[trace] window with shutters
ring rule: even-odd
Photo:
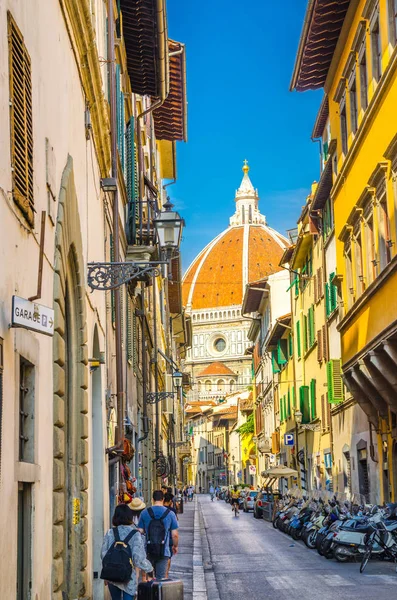
[[[280,366],[278,362],[278,355],[277,350],[273,350],[272,353],[272,371],[274,374],[280,372]]]
[[[10,101],[10,121],[12,184],[13,199],[31,226],[34,224],[33,160],[33,135],[32,112],[32,91],[31,60],[24,43],[23,37],[12,16],[8,12],[9,75]]]
[[[388,9],[389,31],[389,40],[390,44],[394,47],[397,42],[397,0],[388,0]]]
[[[326,285],[326,313],[328,317],[334,313],[338,306],[338,296],[337,287],[333,284],[333,280],[335,276],[335,273],[331,273],[329,277],[328,283]]]
[[[321,266],[317,271],[317,278],[318,292],[317,292],[319,300],[324,297],[324,293],[323,276],[323,269]]]
[[[354,233],[354,244],[355,264],[355,268],[356,282],[355,280],[356,294],[357,296],[361,295],[365,289],[365,281],[363,265],[363,261],[362,240],[360,223],[358,223]]]
[[[308,319],[306,315],[304,315],[303,318],[303,347],[304,353],[306,353],[308,349]]]
[[[290,359],[293,355],[293,336],[291,331],[288,337],[288,349],[289,357]]]
[[[322,362],[323,358],[322,353],[323,349],[322,340],[322,329],[321,329],[317,331],[317,358],[318,362]]]
[[[125,179],[127,192],[128,204],[127,229],[127,240],[129,244],[134,245],[136,242],[136,228],[138,220],[138,202],[139,194],[138,187],[139,185],[137,169],[137,150],[135,142],[135,125],[134,118],[131,117],[126,130],[125,159]]]
[[[305,339],[305,351],[311,350],[316,341],[315,325],[314,308],[314,304],[309,309],[307,314],[304,318],[306,332]]]
[[[315,274],[313,278],[313,282],[314,298],[314,303],[317,304],[319,298],[318,297],[318,287],[317,278],[317,274]]]
[[[35,366],[22,357],[20,357],[19,372],[20,376],[19,383],[19,461],[31,463],[35,462],[34,432],[35,430]]]
[[[327,364],[327,379],[328,399],[329,403],[333,404],[341,402],[344,400],[344,388],[343,384],[342,375],[341,363],[340,359],[331,359]]]
[[[290,417],[291,415],[291,400],[290,389],[288,389],[287,398],[287,416]]]
[[[382,60],[381,37],[380,31],[379,12],[379,7],[377,13],[372,20],[371,28],[370,33],[371,43],[372,65],[372,76],[376,83],[380,80],[382,73]]]
[[[297,345],[297,354],[299,360],[301,357],[301,327],[299,319],[296,324],[296,335],[297,341],[296,339]]]
[[[124,94],[122,90],[122,85],[121,68],[119,64],[116,64],[116,107],[117,129],[117,145],[119,153],[120,160],[123,171],[125,170],[125,119]]]
[[[328,362],[328,345],[327,334],[326,325],[322,325],[322,337],[321,335],[322,342],[322,357],[325,362]]]
[[[310,382],[310,420],[314,420],[316,417],[316,381],[317,380],[313,379]]]
[[[328,198],[325,204],[323,211],[323,232],[324,242],[330,235],[334,229],[334,221],[333,204],[331,198]]]
[[[309,390],[309,386],[300,386],[299,391],[300,407],[300,411],[302,414],[302,424],[306,424],[310,422],[310,405]]]
[[[278,339],[277,350],[277,361],[279,365],[284,365],[287,363],[288,357],[288,340],[286,339],[280,339],[279,341]]]

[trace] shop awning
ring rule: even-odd
[[[324,86],[337,43],[350,2],[350,0],[309,0],[299,45],[292,78],[290,85],[290,90],[304,91],[310,89],[317,89]]]
[[[283,478],[294,477],[298,476],[298,472],[295,470],[290,468],[283,465],[279,465],[262,472],[261,474],[263,477],[276,478]]]
[[[185,45],[172,40],[168,40],[169,56],[169,63],[170,83],[168,96],[164,102],[154,113],[155,135],[158,140],[179,141],[187,141],[187,110],[186,87],[186,70]]]
[[[165,0],[120,0],[120,7],[122,15],[122,25],[127,57],[127,67],[133,93],[148,95],[159,98],[165,98],[169,90],[169,79],[167,23],[165,5]]]
[[[243,299],[242,314],[248,314],[258,312],[265,291],[269,292],[270,287],[267,281],[269,279],[266,277],[265,279],[255,282],[249,283],[246,287],[244,297]]]

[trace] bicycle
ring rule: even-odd
[[[236,519],[238,515],[239,517],[239,511],[238,502],[233,502],[233,506],[232,509],[234,512],[234,516]]]
[[[373,527],[373,531],[369,534],[360,567],[360,573],[363,573],[371,557],[375,545],[377,545],[376,554],[380,555],[379,549],[382,549],[382,555],[387,558],[396,562],[397,558],[397,545],[395,536],[389,531],[388,531],[383,523],[378,523],[378,528]]]

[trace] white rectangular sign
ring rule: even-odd
[[[50,308],[17,296],[12,296],[12,313],[11,326],[24,328],[45,334],[51,336],[54,334],[54,310]]]
[[[249,471],[250,475],[255,475],[256,473],[256,466],[254,465],[249,465]]]

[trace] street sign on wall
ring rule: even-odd
[[[14,295],[12,298],[12,310],[11,327],[16,327],[28,329],[37,332],[42,333],[46,335],[53,336],[54,332],[54,310],[45,306]]]
[[[294,434],[292,433],[286,433],[288,434],[284,434],[284,445],[287,446],[294,446]]]

